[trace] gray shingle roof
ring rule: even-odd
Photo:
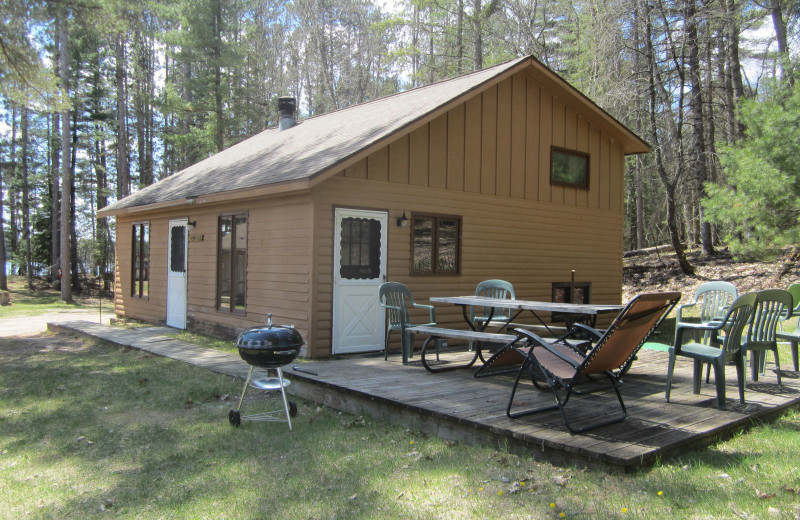
[[[269,129],[258,134],[103,208],[101,215],[113,215],[124,209],[182,200],[188,198],[313,178],[377,142],[388,137],[450,102],[513,69],[527,60],[536,61],[529,56],[469,74],[304,120],[288,130]]]

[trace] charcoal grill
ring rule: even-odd
[[[292,431],[291,418],[297,416],[297,405],[287,398],[285,389],[292,383],[283,377],[282,367],[295,359],[304,343],[301,334],[292,326],[273,326],[272,315],[268,314],[266,326],[254,327],[243,331],[237,339],[237,347],[241,358],[251,366],[238,403],[238,407],[229,412],[229,422],[234,426],[240,426],[243,420],[286,422]],[[241,409],[248,387],[270,391],[280,390],[284,409],[242,416]],[[257,367],[265,369],[268,377],[252,380],[253,371]],[[275,370],[278,377],[269,377],[269,370]]]

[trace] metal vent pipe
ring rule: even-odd
[[[295,114],[297,103],[296,98],[289,96],[283,96],[278,98],[279,128],[282,131],[293,127],[296,123]]]

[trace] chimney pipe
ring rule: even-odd
[[[282,131],[295,126],[296,122],[294,114],[296,109],[296,98],[289,96],[283,96],[278,98],[277,107],[278,105],[279,121],[279,129]]]

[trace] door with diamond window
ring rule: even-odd
[[[385,325],[385,312],[378,302],[378,288],[385,279],[386,267],[388,214],[384,212],[344,209],[335,210],[333,317],[333,336],[332,353],[337,354],[355,353],[382,350]]]

